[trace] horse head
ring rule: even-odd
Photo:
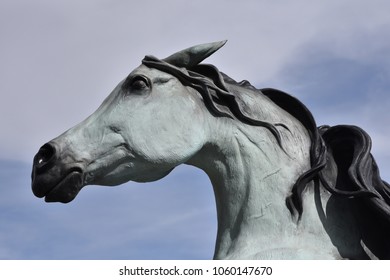
[[[82,122],[42,146],[33,160],[32,188],[35,195],[49,202],[71,202],[83,187],[90,184],[113,186],[129,181],[148,182],[160,179],[181,163],[186,163],[203,169],[210,178],[216,198],[218,228],[215,258],[237,259],[242,258],[310,258],[368,258],[371,253],[380,258],[389,258],[390,241],[386,238],[390,232],[390,186],[380,178],[378,168],[370,152],[371,140],[362,129],[354,126],[317,126],[311,113],[300,101],[286,93],[273,89],[258,90],[246,81],[238,83],[211,65],[199,63],[223,46],[226,42],[217,42],[192,47],[176,53],[162,60],[149,56],[118,85],[95,112]],[[367,214],[360,209],[368,209]]]
[[[95,112],[82,122],[42,146],[34,157],[32,173],[32,190],[37,197],[45,197],[46,202],[71,202],[85,185],[117,185],[128,181],[147,182],[157,180],[167,175],[173,168],[189,159],[202,147],[206,137],[205,122],[206,109],[199,104],[201,100],[193,88],[183,85],[177,77],[162,71],[148,67],[142,64],[121,81]],[[224,45],[225,41],[200,45],[175,53],[162,61],[184,72],[189,68],[196,65]]]

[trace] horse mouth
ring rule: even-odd
[[[75,169],[69,172],[62,180],[44,193],[39,193],[35,192],[35,195],[41,198],[45,198],[45,202],[57,202],[68,203],[72,201],[77,195],[84,185],[83,184],[83,176],[81,170]]]

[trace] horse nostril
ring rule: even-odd
[[[50,163],[54,162],[56,151],[55,147],[51,144],[50,143],[46,143],[46,144],[42,146],[36,155],[34,159],[34,166],[36,171],[42,171],[51,166]]]

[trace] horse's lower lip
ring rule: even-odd
[[[45,202],[58,202],[67,203],[73,200],[77,195],[83,186],[82,173],[78,171],[72,171],[63,179],[55,186],[51,189],[45,195]]]

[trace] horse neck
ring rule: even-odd
[[[235,259],[265,257],[261,252],[273,249],[273,246],[280,247],[288,247],[292,244],[283,244],[283,240],[290,240],[297,231],[297,225],[293,221],[285,203],[285,199],[289,194],[293,185],[301,173],[309,169],[309,151],[310,141],[304,128],[291,120],[272,120],[276,123],[287,123],[287,126],[292,128],[293,132],[289,132],[281,127],[280,130],[286,153],[279,147],[275,138],[267,129],[242,124],[237,121],[223,118],[214,119],[211,135],[215,135],[188,163],[204,170],[212,182],[216,200],[218,223],[217,239],[214,258],[230,258]]]

